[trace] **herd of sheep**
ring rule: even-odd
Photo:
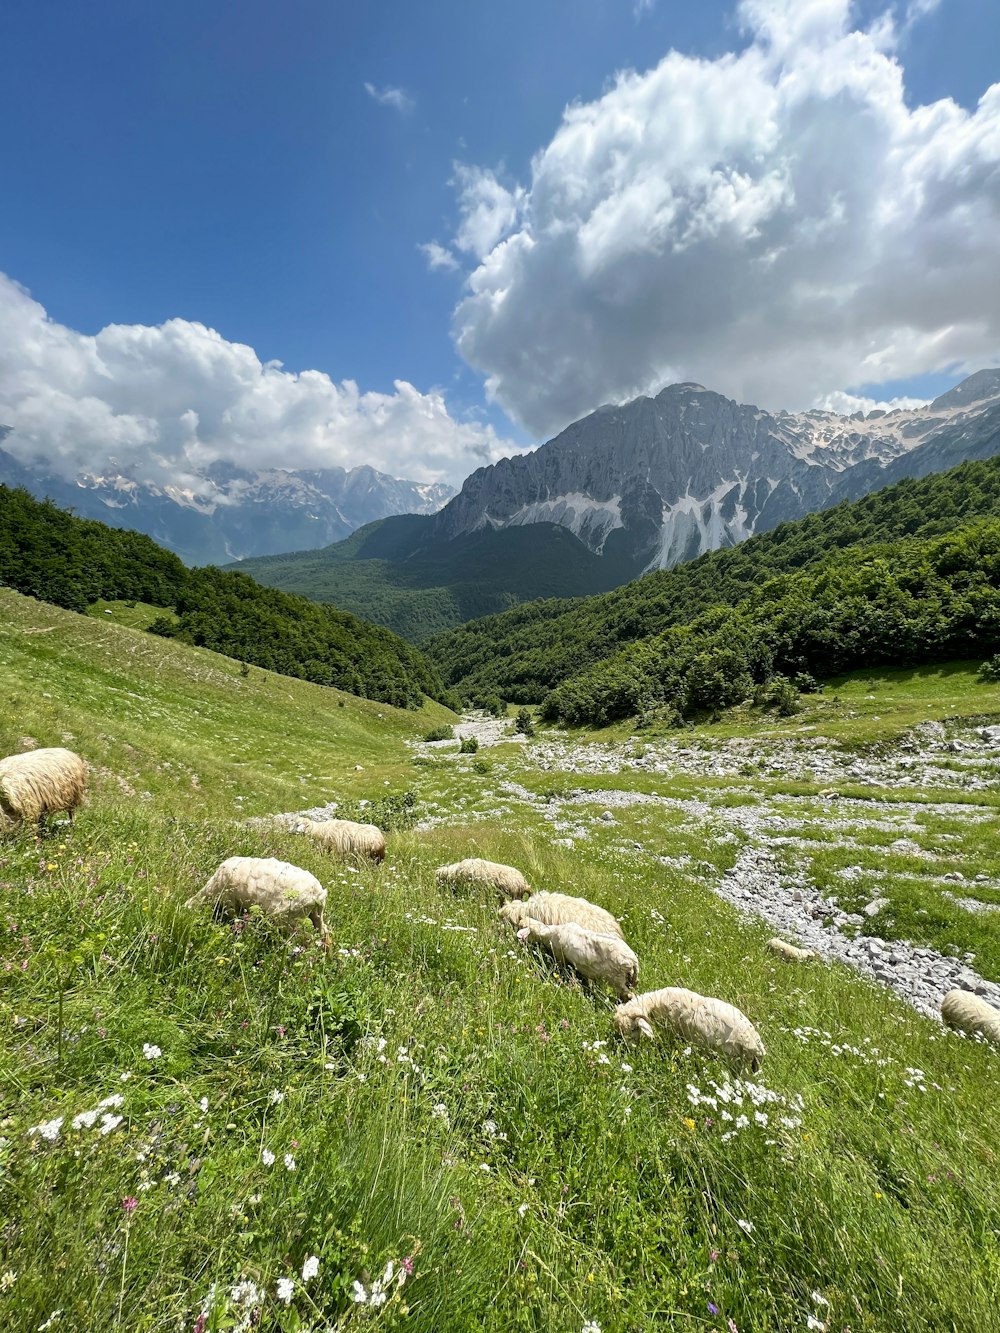
[[[437,869],[438,884],[488,890],[501,899],[500,918],[514,929],[518,938],[539,948],[592,984],[609,986],[620,1000],[613,1017],[621,1036],[654,1039],[658,1027],[677,1039],[717,1053],[735,1065],[757,1071],[765,1054],[760,1036],[748,1018],[733,1005],[675,986],[635,995],[640,961],[625,940],[620,923],[605,909],[586,900],[557,892],[533,892],[520,870],[476,857]],[[256,907],[289,933],[307,919],[321,938],[327,940],[324,912],[327,893],[315,876],[300,867],[273,858],[229,857],[186,906],[240,914]],[[81,756],[62,748],[38,749],[0,759],[0,834],[26,825],[43,826],[47,816],[67,812],[71,818],[84,799],[88,769]],[[339,858],[383,862],[386,849],[384,833],[376,826],[344,820],[313,821],[296,817],[279,817],[279,821]],[[981,998],[963,990],[952,990],[943,999],[940,1013],[950,1027],[1000,1045],[1000,1011]],[[786,962],[804,962],[816,955],[777,938],[767,946]]]

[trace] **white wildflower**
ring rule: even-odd
[[[830,1302],[818,1291],[813,1291],[811,1294],[811,1299],[817,1306],[828,1307]]]
[[[104,1114],[101,1119],[100,1134],[105,1136],[114,1130],[122,1123],[123,1117]]]
[[[601,1333],[600,1325],[596,1321],[588,1320],[582,1327],[581,1333]]]
[[[230,1298],[237,1304],[255,1305],[260,1302],[264,1294],[253,1281],[245,1280],[233,1286],[230,1291]]]
[[[812,1333],[825,1333],[826,1328],[826,1324],[811,1314],[807,1316],[806,1327]]]
[[[288,1305],[291,1301],[294,1291],[294,1281],[288,1277],[277,1280],[276,1287],[277,1298],[285,1304]]]
[[[269,1100],[272,1105],[277,1105],[283,1102],[284,1098],[284,1093],[277,1089],[273,1089],[269,1095]]]
[[[204,1113],[208,1112],[209,1106],[208,1097],[202,1097],[199,1102],[200,1109]]]
[[[96,1109],[78,1113],[72,1120],[71,1125],[73,1129],[90,1128],[96,1123],[99,1113]]]
[[[261,1151],[261,1159],[264,1165],[270,1167],[276,1160],[274,1152],[266,1148]]]
[[[319,1260],[318,1256],[313,1255],[306,1258],[303,1264],[302,1273],[302,1278],[303,1282],[308,1282],[318,1274],[319,1266]]]
[[[124,1104],[124,1098],[121,1094],[115,1093],[104,1099],[99,1102],[97,1107],[98,1111],[103,1111],[109,1109],[116,1109]]]
[[[65,1117],[59,1117],[48,1121],[44,1121],[28,1130],[29,1136],[37,1135],[48,1141],[55,1141],[58,1137]]]
[[[294,1157],[291,1153],[286,1153],[282,1159],[287,1170],[291,1172],[296,1170],[296,1163]]]
[[[144,1043],[142,1047],[142,1054],[146,1059],[151,1061],[162,1057],[162,1049],[157,1045],[149,1043]]]
[[[745,1219],[737,1219],[737,1225],[748,1235],[750,1235],[754,1229],[754,1224]]]
[[[352,1297],[353,1301],[358,1304],[366,1304],[368,1300],[368,1293],[366,1289],[360,1281],[356,1280],[353,1282]]]

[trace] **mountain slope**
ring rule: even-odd
[[[210,568],[187,570],[178,558],[141,534],[74,517],[50,503],[38,502],[25,491],[0,487],[0,584],[70,610],[83,611],[97,599],[141,601],[168,611],[149,627],[158,634],[212,649],[247,663],[405,707],[421,707],[424,694],[442,701],[449,698],[438,673],[417,648],[385,630],[331,607],[261,586],[244,574]]]
[[[367,466],[296,471],[291,469],[252,471],[225,462],[210,465],[184,489],[153,484],[122,475],[62,477],[41,463],[26,464],[15,457],[0,446],[0,484],[25,487],[37,498],[49,498],[81,515],[113,526],[140,530],[182,557],[187,564],[224,563],[247,556],[296,549],[313,549],[343,538],[362,525],[386,516],[403,513],[431,514],[454,493],[450,486],[398,480]]]
[[[638,574],[638,565],[624,553],[597,555],[566,528],[546,521],[515,529],[488,529],[462,534],[448,541],[435,541],[432,518],[408,515],[389,518],[362,529],[343,542],[317,552],[298,552],[243,561],[240,567],[268,586],[294,591],[320,601],[332,601],[417,643],[462,622],[502,611],[518,603],[546,597],[580,596],[613,587]]]
[[[597,410],[538,449],[475,471],[448,505],[417,527],[386,528],[378,556],[354,543],[259,561],[252,571],[263,582],[345,605],[419,641],[473,616],[544,596],[594,594],[651,570],[671,567],[715,549],[730,547],[780,523],[874,491],[906,477],[920,477],[970,459],[1000,454],[1000,371],[982,371],[923,408],[842,416],[830,412],[768,413],[692,384],[672,385],[655,397]],[[540,525],[559,528],[578,542],[551,550],[535,534]],[[499,548],[488,537],[507,533],[507,541]]]
[[[517,607],[502,615],[464,625],[425,644],[449,684],[471,699],[496,694],[516,702],[539,702],[552,688],[586,666],[609,656],[630,642],[656,634],[695,617],[712,605],[737,603],[767,579],[813,566],[844,548],[943,533],[971,519],[1000,515],[1000,457],[917,480],[905,480],[884,490],[780,526],[731,549],[713,552],[673,569],[651,573],[633,583],[600,596],[574,601],[546,601]]]

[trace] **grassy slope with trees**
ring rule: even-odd
[[[387,631],[339,610],[258,585],[246,574],[208,568],[191,570],[147,536],[76,517],[50,503],[35,500],[27,491],[0,486],[0,584],[70,610],[81,611],[100,599],[143,602],[169,611],[149,627],[158,634],[212,649],[257,666],[401,706],[419,707],[424,695],[446,702],[450,697],[438,673],[418,649]]]
[[[426,546],[430,518],[404,514],[370,524],[343,541],[319,550],[248,559],[239,566],[267,585],[299,593],[321,602],[332,601],[418,643],[467,620],[500,612],[519,603],[538,598],[581,596],[619,585],[638,571],[627,559],[595,555],[567,529],[551,523],[469,533],[447,542]]]
[[[91,798],[72,825],[39,842],[28,832],[0,844],[4,907],[0,1063],[0,1328],[144,1333],[257,1328],[283,1333],[382,1328],[427,1333],[523,1333],[676,1329],[680,1333],[806,1329],[809,1317],[837,1332],[980,1333],[996,1326],[999,1260],[997,1052],[946,1033],[891,994],[835,964],[790,969],[764,948],[769,931],[711,893],[740,850],[720,820],[729,803],[768,802],[776,781],[655,777],[668,803],[618,806],[614,824],[576,805],[590,836],[566,848],[539,811],[509,795],[497,812],[497,778],[580,785],[579,773],[538,772],[516,746],[461,760],[406,749],[444,710],[428,703],[422,717],[260,671],[245,679],[230,659],[0,591],[0,754],[26,743],[73,744],[92,762]],[[587,895],[617,912],[642,961],[643,985],[681,984],[734,1001],[759,1025],[768,1053],[757,1081],[782,1101],[736,1105],[726,1066],[674,1042],[626,1049],[611,1037],[610,1004],[515,945],[488,898],[455,895],[435,883],[434,866],[472,853],[520,865],[534,882]],[[183,905],[225,855],[290,858],[326,884],[333,949],[292,948],[258,921],[218,922]],[[352,872],[288,829],[250,824],[242,816],[412,788],[420,810],[447,815],[451,824],[391,834],[386,865]],[[934,851],[933,870],[1000,875],[992,792],[924,830],[903,793],[889,793],[909,834]],[[910,684],[905,721],[994,708],[997,692],[965,674]],[[871,847],[839,854],[885,869],[886,832],[868,828]],[[352,1298],[402,1260],[382,1307]],[[798,783],[797,818],[830,812],[814,784]],[[864,684],[851,704],[893,722],[889,685],[868,705]],[[600,773],[592,784],[640,789],[650,775]],[[946,940],[972,949],[956,912]]]
[[[475,701],[496,694],[516,702],[537,703],[566,679],[632,643],[693,619],[713,605],[736,605],[771,577],[816,567],[844,550],[912,537],[929,537],[947,532],[970,519],[1000,514],[1000,458],[964,464],[948,472],[903,482],[859,500],[782,525],[730,549],[711,552],[688,564],[654,573],[614,591],[585,599],[537,602],[457,628],[428,642],[424,648],[440,667],[447,683]]]

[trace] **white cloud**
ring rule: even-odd
[[[378,104],[392,107],[405,115],[415,110],[415,99],[403,89],[398,87],[388,86],[380,88],[366,81],[364,87],[366,91]]]
[[[454,270],[459,267],[458,261],[450,250],[435,241],[420,244],[418,248],[424,253],[427,259],[428,267],[432,270],[439,269]]]
[[[14,428],[1,446],[22,462],[44,460],[63,477],[119,471],[136,479],[198,489],[197,472],[220,458],[250,468],[317,468],[368,463],[389,474],[423,481],[446,480],[457,484],[474,468],[516,451],[488,426],[454,420],[440,391],[422,393],[406,381],[395,381],[393,393],[362,392],[354,381],[335,382],[321,371],[286,372],[278,362],[262,363],[250,346],[230,342],[203,324],[173,318],[160,326],[110,325],[91,337],[54,322],[25,289],[0,273],[0,424]]]
[[[492,171],[456,163],[453,181],[459,192],[459,203],[461,222],[455,237],[455,243],[458,248],[478,258],[486,256],[505,233],[509,231],[519,219],[525,195],[524,190],[518,187],[510,191],[500,183]]]
[[[453,320],[457,346],[468,362],[486,373],[488,392],[534,433],[548,434],[598,406],[689,378],[767,407],[804,407],[837,390],[944,369],[969,370],[1000,361],[1000,83],[987,90],[972,112],[947,99],[923,106],[908,104],[892,18],[887,12],[864,31],[852,28],[850,0],[743,0],[736,13],[749,41],[742,49],[709,61],[671,52],[648,73],[623,72],[599,100],[567,106],[554,137],[535,155],[527,188],[501,186],[492,173],[465,166],[456,176],[461,220],[455,244],[479,258]]]
[[[925,406],[929,400],[906,396],[898,396],[888,400],[878,400],[872,397],[855,395],[838,390],[824,395],[814,403],[814,407],[844,415],[849,415],[859,411],[866,413],[875,410],[889,411],[900,410],[911,410]]]

